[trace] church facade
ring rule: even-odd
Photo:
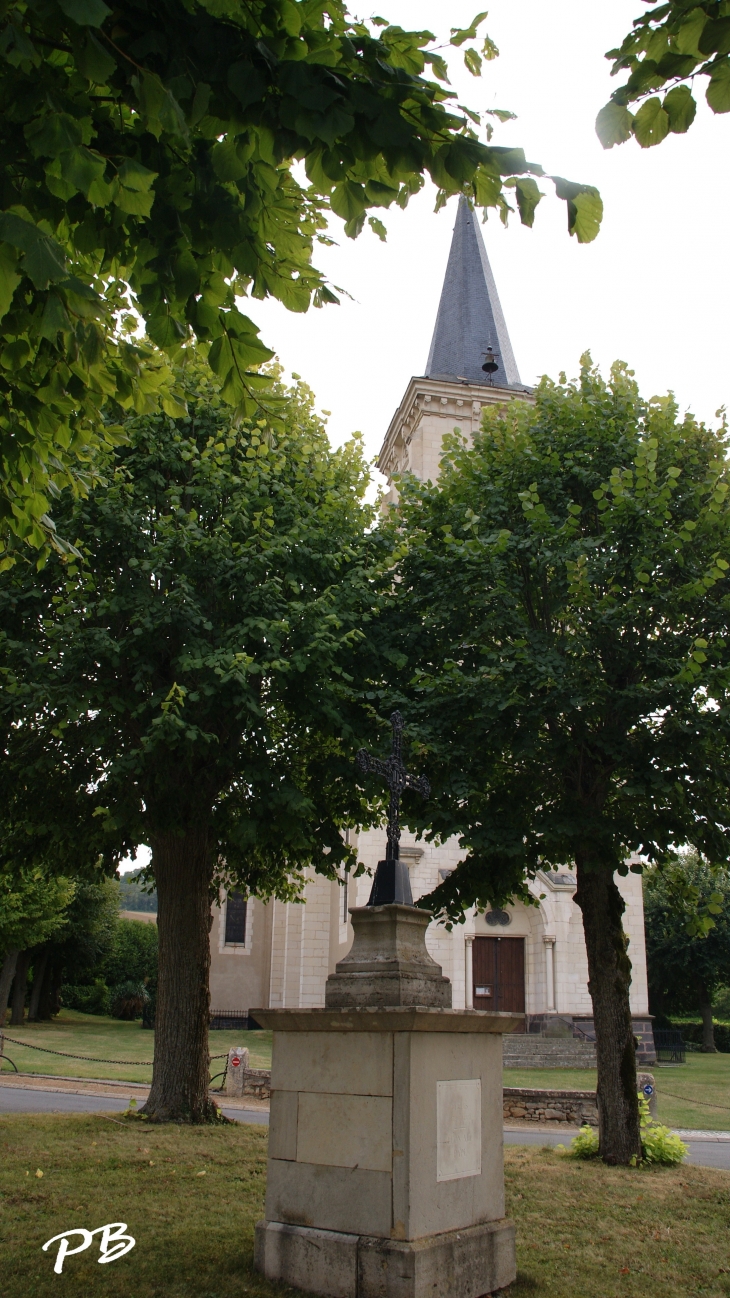
[[[423,479],[437,480],[443,436],[458,427],[467,438],[478,428],[485,405],[532,399],[531,390],[521,383],[492,272],[475,213],[461,199],[425,376],[412,378],[386,434],[377,464],[388,480],[405,469]],[[515,904],[483,914],[472,911],[452,931],[432,922],[427,933],[427,947],[452,983],[454,1007],[523,1011],[527,1033],[593,1039],[593,1025],[581,915],[573,900],[577,884],[572,869],[540,872],[530,887],[536,905]],[[252,1007],[322,1007],[326,980],[353,941],[348,908],[367,904],[375,865],[385,854],[385,829],[362,831],[356,839],[358,859],[369,873],[332,882],[308,871],[303,903],[263,902],[233,894],[214,907],[211,934],[211,1012],[246,1016]],[[627,905],[624,920],[632,966],[632,1014],[642,1062],[655,1058],[648,1002],[641,875],[631,873],[616,880]],[[432,891],[458,863],[461,853],[456,839],[436,847],[403,832],[400,854],[408,867],[414,900]]]

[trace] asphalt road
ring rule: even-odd
[[[105,1096],[80,1095],[11,1087],[0,1087],[0,1113],[20,1113],[120,1112],[128,1108],[128,1099]],[[688,1163],[730,1170],[730,1135],[725,1139],[709,1136],[698,1138],[684,1138],[690,1149]],[[547,1131],[504,1130],[504,1144],[522,1144],[543,1146],[569,1142],[573,1132]],[[227,1108],[222,1106],[222,1112],[232,1120],[268,1125],[268,1112]]]

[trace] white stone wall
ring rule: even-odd
[[[326,979],[351,946],[352,926],[344,921],[343,884],[320,877],[312,870],[307,873],[304,904],[249,901],[246,945],[232,947],[224,944],[225,909],[214,907],[211,935],[211,1004],[214,1009],[247,1010],[256,1007],[314,1007],[323,1005]],[[526,1013],[539,1014],[550,1012],[550,1001],[558,1014],[592,1016],[581,914],[573,900],[574,886],[555,885],[553,876],[538,876],[530,887],[538,905],[528,907],[520,903],[507,907],[512,922],[504,929],[489,928],[484,916],[471,911],[450,933],[443,924],[430,924],[426,936],[427,948],[451,982],[454,1008],[465,1007],[466,937],[481,934],[525,937]],[[640,875],[630,873],[616,881],[627,903],[624,918],[633,970],[631,1004],[635,1016],[648,1012],[642,881]],[[441,872],[455,868],[462,855],[456,839],[437,847],[404,832],[401,841],[403,857],[408,862],[414,901],[433,890],[441,881]],[[370,872],[348,881],[348,906],[366,905],[378,860],[385,856],[386,831],[379,829],[362,832],[357,842],[358,859]],[[545,937],[554,938],[551,961],[546,950]],[[552,969],[553,995],[549,996],[548,975]],[[570,881],[570,871],[561,872]]]

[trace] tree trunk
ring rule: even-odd
[[[10,992],[15,972],[19,951],[15,949],[7,953],[0,969],[0,1031],[4,1026]]]
[[[37,1021],[39,1016],[39,1009],[42,986],[46,968],[48,963],[48,948],[39,948],[33,958],[33,981],[28,1014],[28,1022]]]
[[[698,987],[700,1012],[702,1017],[703,1037],[701,1051],[705,1053],[716,1053],[716,1047],[714,1034],[713,1011],[710,994],[705,984],[703,983]]]
[[[211,904],[210,893],[213,864],[208,832],[204,831],[177,835],[170,833],[152,838],[152,861],[158,900],[159,963],[155,1023],[153,1078],[149,1097],[141,1111],[153,1121],[205,1123],[219,1120],[217,1107],[209,1096],[209,1064],[208,1047]]]
[[[40,996],[37,1016],[39,1021],[50,1021],[52,1017],[58,1014],[61,1008],[60,993],[63,977],[62,966],[54,965],[50,959],[46,966],[40,990]]]
[[[581,909],[588,961],[589,987],[593,1008],[597,1044],[599,1151],[606,1163],[627,1165],[634,1157],[641,1158],[641,1145],[634,1038],[629,999],[631,967],[621,920],[625,906],[611,871],[577,860],[578,888],[574,899]]]
[[[27,987],[27,976],[31,958],[31,951],[28,949],[19,953],[17,959],[11,1005],[11,1026],[18,1026],[24,1024],[25,1003]]]

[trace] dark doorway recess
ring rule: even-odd
[[[473,942],[473,1003],[475,1009],[525,1013],[525,965],[524,938],[477,936]]]

